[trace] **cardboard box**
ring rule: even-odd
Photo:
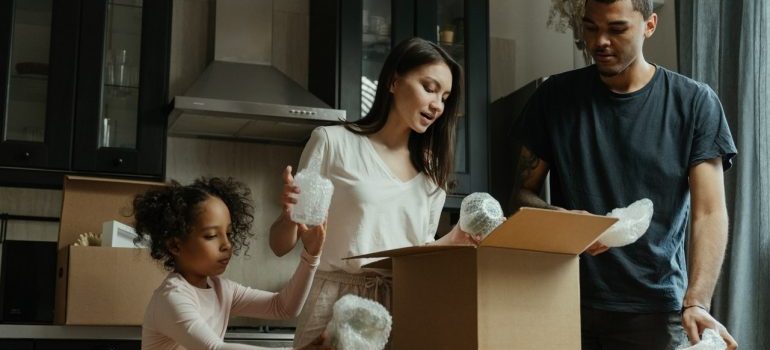
[[[579,255],[618,219],[585,214],[528,208],[522,208],[482,241],[479,246],[420,246],[385,251],[359,256],[354,258],[390,257],[366,266],[381,268],[391,267],[393,274],[393,324],[391,340],[394,349],[404,350],[415,349],[581,349],[579,277]]]
[[[132,221],[132,200],[135,195],[156,186],[163,186],[163,183],[124,180],[67,176],[64,181],[63,200],[59,236],[55,309],[55,320],[57,324],[76,325],[141,325],[145,308],[153,292],[160,284],[167,274],[160,265],[151,259],[147,250],[139,248],[82,247],[70,245],[84,232],[101,232],[103,222],[113,219],[129,225]]]

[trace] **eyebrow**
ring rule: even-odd
[[[609,21],[609,25],[612,26],[624,26],[628,25],[629,22],[626,20],[618,20],[610,22]],[[585,22],[592,24],[596,24],[596,23],[587,17],[583,17],[582,21]]]

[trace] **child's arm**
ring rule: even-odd
[[[152,315],[152,329],[170,338],[187,349],[228,350],[243,350],[270,349],[266,348],[242,344],[226,343],[215,333],[211,329],[202,317],[199,310],[189,297],[179,292],[172,292],[166,297],[153,304],[154,307],[146,311]],[[153,349],[153,344],[147,344],[147,340],[143,338],[143,349]]]
[[[273,319],[285,319],[298,316],[309,293],[315,272],[319,262],[319,256],[313,256],[303,249],[300,262],[292,277],[288,283],[280,292],[276,293],[253,289],[230,281],[234,287],[234,293],[231,314],[237,316],[242,316]]]

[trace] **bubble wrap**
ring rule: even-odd
[[[362,298],[352,294],[348,294],[339,299],[334,305],[332,318],[327,326],[326,331],[329,338],[329,343],[337,350],[382,350],[387,343],[390,334],[392,322],[391,316],[382,305],[374,301]]]
[[[331,199],[334,189],[332,182],[328,179],[320,175],[320,166],[316,160],[310,164],[307,168],[297,173],[294,179],[294,184],[300,188],[300,192],[291,214],[291,218],[294,222],[311,226],[315,226],[319,225],[325,220],[330,204]]]
[[[462,202],[459,221],[460,229],[465,232],[474,235],[480,235],[484,237],[490,233],[505,220],[503,212],[499,202],[487,193],[481,192],[476,192],[465,197]]]
[[[689,342],[685,345],[678,347],[677,346],[677,350],[723,350],[727,349],[727,345],[720,335],[713,329],[708,328],[704,330],[704,331],[701,337],[701,341],[694,345],[691,345]]]
[[[612,217],[619,218],[619,220],[603,233],[599,240],[599,242],[609,247],[621,247],[633,243],[641,237],[648,230],[653,213],[653,204],[651,200],[645,198],[637,201],[625,208],[616,208],[606,215]]]

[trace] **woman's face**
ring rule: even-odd
[[[423,133],[443,114],[445,101],[449,97],[452,87],[452,74],[450,68],[443,62],[422,65],[401,76],[397,76],[391,86],[390,91],[393,95],[393,101],[390,112],[389,118],[396,118],[410,129],[418,133]]]

